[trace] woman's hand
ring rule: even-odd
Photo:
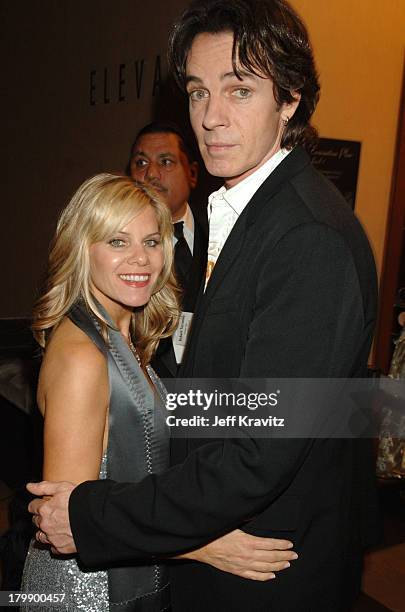
[[[222,571],[228,572],[244,578],[261,581],[265,581],[275,578],[275,572],[287,569],[290,565],[290,561],[297,559],[298,555],[291,550],[293,543],[287,540],[259,537],[254,536],[237,529],[219,538],[200,548],[176,557],[178,559],[190,559],[209,564]]]

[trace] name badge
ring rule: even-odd
[[[193,316],[193,312],[181,312],[179,320],[179,324],[175,332],[172,337],[173,346],[177,364],[181,364],[183,357],[184,352],[187,342],[187,340]]]

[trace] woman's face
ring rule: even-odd
[[[116,307],[132,308],[145,305],[149,300],[153,291],[164,264],[164,258],[161,237],[155,212],[152,206],[147,206],[123,228],[103,241],[92,244],[89,249],[90,263],[91,290],[100,303],[112,314]]]

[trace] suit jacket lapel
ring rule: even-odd
[[[239,253],[243,243],[243,239],[247,228],[256,221],[257,216],[268,201],[280,188],[281,184],[300,170],[310,162],[309,157],[301,147],[296,147],[285,159],[270,175],[258,189],[241,214],[231,232],[219,256],[206,289],[203,303],[208,302],[213,296],[223,280],[229,268]]]
[[[181,375],[190,377],[193,368],[194,340],[198,335],[200,327],[210,302],[221,285],[230,267],[240,253],[248,227],[255,223],[258,215],[274,194],[280,190],[282,185],[310,163],[310,158],[302,147],[296,147],[275,169],[258,189],[239,217],[228,238],[219,256],[204,294],[201,292],[196,306],[193,323]]]
[[[258,215],[273,195],[280,191],[284,183],[290,180],[306,166],[311,163],[308,155],[302,147],[295,147],[289,154],[274,170],[259,188],[250,201],[245,209],[247,212],[247,227],[256,221]]]
[[[183,298],[183,310],[193,312],[202,281],[205,276],[207,257],[207,248],[208,238],[198,222],[194,217],[194,235],[193,260],[189,276],[189,280]]]
[[[221,284],[230,266],[238,255],[243,243],[243,239],[246,231],[246,221],[247,217],[245,209],[238,219],[227,239],[224,246],[212,271],[211,276],[207,285],[202,303],[203,306],[210,301],[218,288]]]

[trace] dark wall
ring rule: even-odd
[[[168,30],[175,17],[187,5],[187,0],[152,0],[146,3],[137,0],[45,0],[1,0],[0,17],[4,32],[1,37],[2,81],[5,91],[1,110],[2,124],[2,144],[3,196],[1,204],[1,228],[2,298],[0,302],[0,317],[28,316],[44,273],[49,242],[59,213],[74,191],[85,178],[102,171],[124,170],[127,162],[128,152],[136,131],[153,118],[154,108],[162,118],[181,118],[187,122],[186,107],[172,90],[166,88],[163,99],[159,98],[166,73],[166,44]]]

